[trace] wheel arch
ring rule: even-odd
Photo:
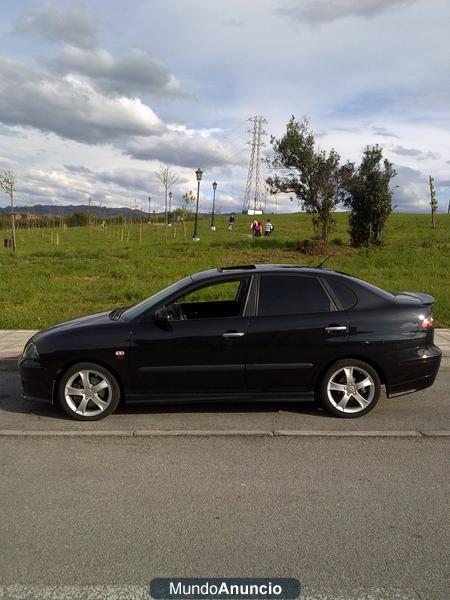
[[[316,391],[322,380],[322,379],[327,370],[335,363],[342,360],[357,360],[365,363],[372,367],[377,373],[379,378],[382,385],[386,385],[386,378],[383,370],[379,364],[371,359],[354,353],[348,355],[342,356],[330,361],[321,369],[317,375],[315,385],[315,389]]]
[[[57,395],[59,384],[65,372],[70,368],[79,363],[90,363],[95,364],[109,371],[114,377],[119,385],[120,393],[120,398],[119,405],[125,402],[125,391],[123,382],[121,377],[117,370],[112,367],[104,361],[87,357],[89,358],[78,359],[74,359],[66,363],[58,369],[57,375],[54,381],[52,395],[52,403],[57,405],[58,401]]]

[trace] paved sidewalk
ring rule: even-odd
[[[20,355],[27,340],[37,331],[33,330],[0,330],[0,370],[9,370],[16,367],[16,360]]]
[[[25,344],[30,337],[36,333],[36,330],[0,330],[0,370],[14,370],[16,367],[16,362],[22,351]],[[435,332],[435,343],[442,351],[443,354],[442,367],[450,367],[450,329],[437,329]]]

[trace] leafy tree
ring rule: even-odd
[[[301,122],[296,121],[294,115],[287,124],[286,133],[279,139],[272,137],[271,142],[274,152],[268,160],[270,167],[285,170],[285,174],[266,179],[272,195],[279,192],[293,193],[304,210],[312,216],[313,225],[316,237],[327,241],[334,224],[333,212],[339,201],[339,167],[340,155],[333,149],[328,152],[316,149],[314,134],[309,127],[309,122],[306,118]]]
[[[83,212],[75,212],[70,216],[69,216],[66,220],[67,225],[71,227],[81,226],[85,226],[88,224],[89,220],[89,216],[87,213]]]
[[[195,203],[196,199],[192,191],[191,190],[183,194],[182,198],[181,217],[185,220],[187,220],[188,213],[190,212],[190,205],[192,205]]]
[[[188,211],[189,209],[189,205],[195,203],[195,197],[192,191],[190,190],[182,195],[182,206],[183,210]]]
[[[383,229],[387,219],[392,210],[392,191],[390,187],[390,183],[396,172],[392,164],[387,159],[383,160],[382,149],[378,144],[374,146],[367,146],[363,154],[360,166],[356,167],[354,163],[349,162],[341,168],[341,198],[346,206],[351,208],[349,219],[349,229],[352,246],[358,247],[370,244],[380,244]]]

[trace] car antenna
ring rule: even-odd
[[[321,269],[325,262],[330,258],[331,258],[331,255],[328,256],[319,263],[316,267],[317,268]]]

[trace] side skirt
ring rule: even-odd
[[[125,401],[126,404],[138,404],[149,403],[153,404],[170,403],[189,403],[202,402],[206,403],[211,402],[266,402],[285,401],[314,400],[314,392],[300,392],[266,393],[262,393],[210,393],[188,394],[167,394],[149,395],[127,394]]]

